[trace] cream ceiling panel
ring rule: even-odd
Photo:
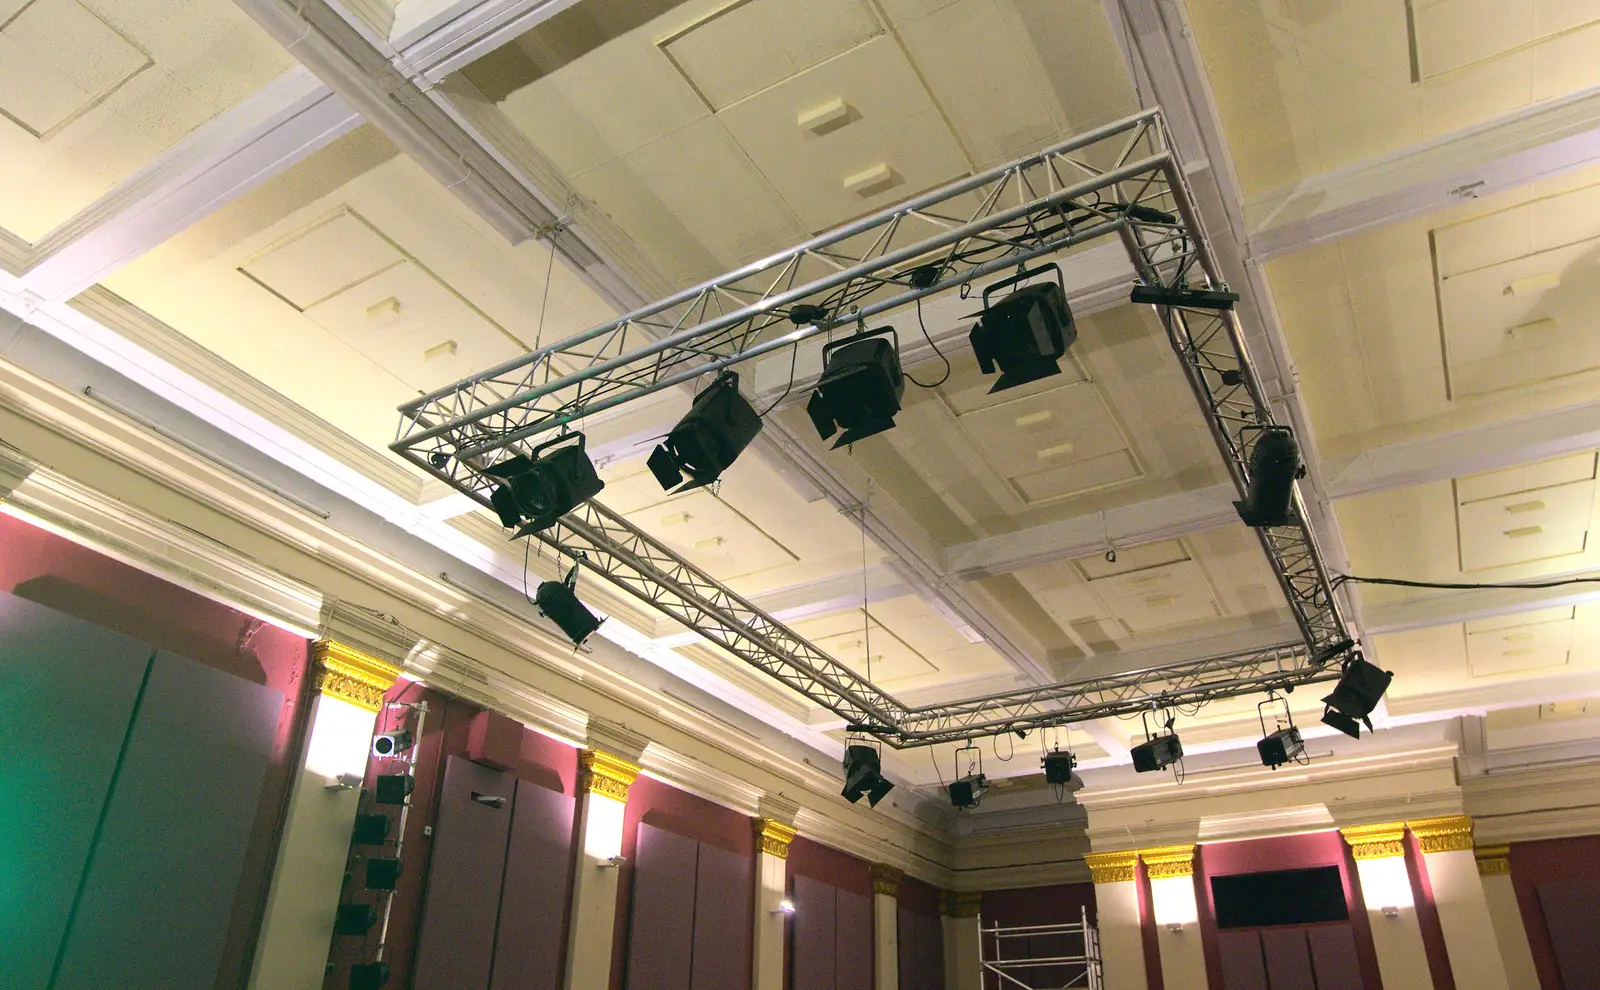
[[[75,0],[32,0],[13,12],[0,12],[0,113],[40,138],[102,102],[131,77],[152,64],[145,52]]]
[[[809,230],[820,231],[967,173],[971,166],[910,63],[892,37],[880,36],[722,111],[716,116]],[[821,135],[799,123],[810,111],[840,99],[849,108],[850,120]],[[847,180],[883,165],[887,178],[869,183],[857,192],[847,187]]]
[[[1111,615],[1124,623],[1130,632],[1135,634],[1216,617],[1220,612],[1206,575],[1194,560],[1185,560],[1148,569],[1089,581],[1089,587]]]
[[[917,596],[904,596],[871,605],[872,681],[891,690],[921,689],[947,683],[1010,672],[1010,664],[986,643],[970,644]],[[853,609],[796,623],[795,629],[841,662],[865,676],[866,672],[867,638],[861,609]]]
[[[1033,505],[1130,482],[1139,479],[1143,473],[1130,451],[1122,450],[1100,456],[1087,458],[1057,468],[1015,478],[1014,482],[1025,501]]]
[[[1503,470],[1460,478],[1456,482],[1458,503],[1463,503],[1526,492],[1574,482],[1591,481],[1596,478],[1596,456],[1593,451],[1535,462]]]
[[[1461,504],[1458,509],[1461,534],[1461,562],[1464,571],[1474,571],[1582,553],[1586,548],[1594,497],[1594,481],[1582,481]]]
[[[957,417],[957,423],[998,474],[1014,482],[1025,503],[1064,496],[1088,489],[1135,479],[1142,473],[1128,450],[1128,446],[1099,389],[1091,383],[1080,383],[975,410]]]
[[[1568,663],[1574,631],[1573,610],[1568,607],[1561,618],[1542,617],[1543,621],[1535,621],[1533,613],[1525,614],[1526,621],[1517,625],[1501,625],[1493,629],[1475,629],[1473,623],[1466,623],[1467,655],[1468,665],[1473,678],[1563,666]]]
[[[997,393],[991,391],[995,382],[995,376],[982,374],[975,360],[952,361],[951,377],[937,390],[940,398],[958,417],[1022,399],[1029,398],[1074,384],[1087,382],[1088,378],[1078,361],[1070,353],[1061,363],[1060,374]],[[972,319],[980,315],[981,304],[973,299]],[[942,370],[942,366],[931,361],[922,371]],[[918,374],[925,381],[937,380],[937,376],[930,378]],[[955,346],[962,349],[967,345],[963,343]]]
[[[1573,31],[1600,21],[1600,4],[1592,0],[1435,0],[1414,5],[1418,66],[1425,79],[1545,41],[1563,32]]]
[[[1189,555],[1179,540],[1165,540],[1119,549],[1107,556],[1094,556],[1079,558],[1073,561],[1072,565],[1085,580],[1092,581],[1156,567],[1189,559]]]
[[[706,19],[661,43],[661,48],[714,109],[724,108],[883,33],[883,28],[869,5],[859,0],[812,0],[799,4],[784,0],[737,0]]]
[[[938,669],[874,620],[870,638],[871,658],[870,668],[872,681],[882,687],[888,687],[911,678],[925,678],[929,675],[939,673]],[[866,676],[869,666],[867,659],[868,637],[862,628],[817,640],[815,644],[830,655]]]
[[[341,209],[303,230],[295,232],[239,266],[241,272],[290,304],[303,311],[403,260],[405,252],[347,207]]]
[[[680,553],[696,565],[723,579],[733,580],[755,573],[786,566],[799,558],[724,502],[702,489],[635,511],[631,516],[663,543]]]

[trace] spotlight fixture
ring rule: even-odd
[[[1045,755],[1041,761],[1047,784],[1065,788],[1067,793],[1075,793],[1084,786],[1083,780],[1076,772],[1077,759],[1072,752],[1056,750]]]
[[[1224,290],[1206,289],[1193,289],[1186,287],[1169,288],[1157,285],[1140,284],[1133,288],[1130,302],[1140,304],[1221,311],[1231,311],[1239,298],[1239,294]]]
[[[365,869],[365,887],[370,890],[393,891],[402,871],[402,861],[397,857],[376,857],[367,859]]]
[[[842,428],[843,433],[833,446],[837,448],[894,428],[894,415],[899,412],[905,385],[898,354],[898,341],[893,327],[885,327],[826,344],[823,349],[824,371],[807,404],[807,412],[822,439],[827,440]]]
[[[1325,711],[1321,721],[1325,724],[1355,739],[1360,739],[1361,721],[1345,715],[1329,707]]]
[[[948,791],[953,806],[959,809],[976,807],[988,790],[985,774],[977,773],[957,779],[949,784]]]
[[[1183,753],[1181,742],[1177,734],[1170,733],[1150,738],[1145,742],[1135,746],[1130,751],[1135,771],[1141,773],[1161,770],[1182,759]]]
[[[484,474],[501,480],[489,497],[505,529],[515,529],[513,540],[546,529],[567,513],[605,488],[585,450],[586,440],[582,433],[569,433],[534,447],[530,456],[518,455],[484,469]]]
[[[1324,722],[1355,738],[1359,738],[1359,731],[1351,723],[1358,721],[1365,724],[1370,732],[1373,727],[1369,715],[1382,698],[1393,678],[1392,672],[1384,671],[1364,659],[1359,653],[1355,653],[1346,661],[1342,675],[1334,690],[1322,699],[1329,711],[1324,716]],[[1330,721],[1329,714],[1337,713],[1341,718]]]
[[[847,745],[844,761],[845,785],[840,795],[854,804],[864,796],[868,797],[869,805],[875,807],[895,785],[881,776],[881,756],[876,746],[861,744]]]
[[[716,481],[762,429],[762,422],[756,411],[738,390],[738,374],[727,370],[696,397],[690,410],[648,458],[647,465],[664,490],[673,493],[687,491]]]
[[[346,903],[338,906],[334,929],[336,934],[365,936],[377,921],[376,913],[370,904]]]
[[[551,619],[563,631],[576,647],[581,646],[598,628],[604,620],[597,617],[580,602],[575,593],[575,585],[581,561],[581,557],[572,567],[562,581],[542,581],[535,592],[535,602],[541,615]]]
[[[1287,699],[1279,698],[1274,691],[1269,691],[1268,698],[1258,704],[1258,719],[1265,737],[1257,743],[1258,753],[1263,765],[1272,769],[1294,760],[1299,760],[1304,751],[1304,743],[1299,729],[1294,726]],[[1267,732],[1263,708],[1275,705],[1282,705],[1282,713],[1278,717],[1275,731]]]
[[[387,840],[391,826],[390,817],[381,813],[364,813],[356,816],[352,837],[352,843],[358,845],[378,845]]]
[[[377,734],[373,739],[371,749],[372,755],[379,758],[387,758],[394,757],[411,749],[414,742],[413,735],[408,729]]]
[[[991,284],[983,290],[983,312],[968,336],[982,373],[991,375],[998,366],[1001,375],[990,390],[991,394],[1060,373],[1059,360],[1078,337],[1066,296],[1060,266],[1051,263],[1032,270],[1022,269],[1018,274]],[[991,293],[1046,272],[1054,269],[1057,280],[1054,284],[1047,282],[1015,290],[996,303],[990,304]]]
[[[350,970],[349,983],[350,990],[379,990],[388,984],[391,974],[390,965],[386,962],[373,962],[353,965]]]
[[[1264,428],[1251,453],[1249,484],[1245,500],[1233,503],[1244,524],[1253,527],[1283,526],[1289,523],[1293,482],[1301,474],[1296,438],[1287,427]]]
[[[413,791],[414,779],[410,774],[392,774],[390,775],[379,775],[376,780],[374,801],[377,805],[402,805]]]

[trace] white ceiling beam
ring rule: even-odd
[[[1431,139],[1384,156],[1314,176],[1247,205],[1253,223],[1248,242],[1253,255],[1260,260],[1281,256],[1382,225],[1433,212],[1467,199],[1491,195],[1600,161],[1600,86],[1538,102],[1496,119]]]

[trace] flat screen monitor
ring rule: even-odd
[[[1210,878],[1219,929],[1346,921],[1349,916],[1339,869],[1336,865],[1304,869],[1218,876]]]

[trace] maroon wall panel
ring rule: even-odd
[[[1261,931],[1263,951],[1265,957],[1269,984],[1273,990],[1316,990],[1305,930],[1300,927],[1267,928]]]
[[[558,990],[562,982],[573,862],[572,837],[575,813],[574,798],[522,780],[516,784],[515,806],[507,849],[491,985],[494,990]]]
[[[940,914],[940,889],[931,885],[908,876],[903,878],[900,884],[898,896],[899,907],[921,914],[937,918]]]
[[[695,894],[692,981],[693,990],[744,990],[750,986],[751,920],[754,901],[752,859],[706,843],[699,843]]]
[[[871,897],[844,890],[837,890],[835,915],[836,933],[836,963],[835,990],[872,990],[874,958],[874,923]]]
[[[897,971],[900,990],[922,990],[923,982],[917,944],[916,917],[911,911],[901,906],[897,911]]]
[[[1541,904],[1539,887],[1546,883],[1585,879],[1600,881],[1600,835],[1512,844],[1510,855],[1511,875],[1541,986],[1545,990],[1562,990],[1562,977],[1552,941],[1552,933]]]
[[[791,921],[791,959],[792,990],[835,990],[836,919],[835,914],[836,888],[829,884],[806,876],[795,876],[793,880],[793,899],[796,909]]]
[[[805,876],[869,898],[873,895],[870,867],[866,861],[798,836],[790,845],[787,871],[791,877]]]
[[[1600,882],[1588,879],[1541,883],[1538,887],[1539,898],[1562,980],[1563,990],[1600,990],[1600,939],[1595,931],[1600,918]]]
[[[945,990],[943,942],[943,927],[941,918],[937,915],[916,914],[917,951],[919,956],[919,972],[922,984],[913,990]]]
[[[641,824],[638,831],[633,872],[632,912],[626,982],[630,990],[689,990],[694,926],[697,841],[661,828]]]
[[[1095,921],[1094,884],[1081,883],[990,891],[984,892],[981,909],[985,922],[1012,925],[1072,923],[1079,922],[1083,910],[1087,909],[1089,920]]]
[[[483,768],[457,756],[447,759],[440,796],[421,927],[417,943],[413,983],[414,990],[478,990],[489,985],[500,896],[510,824],[513,816],[515,779],[504,773]],[[473,800],[473,793],[504,798],[501,808]]]
[[[1363,986],[1354,930],[1350,924],[1312,926],[1306,930],[1318,990],[1362,990]]]
[[[1217,939],[1217,946],[1220,962],[1220,990],[1269,990],[1259,931],[1254,930],[1220,932]]]

